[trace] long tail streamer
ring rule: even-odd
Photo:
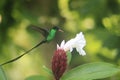
[[[47,42],[47,40],[44,40],[42,41],[32,48],[19,56],[15,58],[5,62],[1,64],[0,65],[1,66],[5,65],[6,64],[11,63],[19,59],[30,52],[31,51],[40,45]]]

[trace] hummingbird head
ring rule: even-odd
[[[59,31],[63,32],[64,31],[59,28],[61,27],[55,26],[54,26],[53,29]]]

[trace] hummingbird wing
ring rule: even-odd
[[[45,38],[48,36],[49,32],[48,30],[35,26],[30,26],[30,28],[41,33]]]

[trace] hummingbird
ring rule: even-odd
[[[41,33],[45,38],[45,39],[40,42],[29,50],[27,51],[15,58],[5,62],[1,64],[0,65],[1,66],[5,65],[6,64],[11,63],[19,59],[30,52],[31,51],[44,43],[50,42],[50,41],[54,39],[55,36],[57,31],[59,31],[63,32],[63,30],[61,30],[58,26],[54,26],[52,29],[51,28],[49,32],[48,30],[35,26],[31,26],[32,29],[37,31]]]

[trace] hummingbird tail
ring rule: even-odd
[[[1,64],[0,65],[1,66],[5,65],[6,64],[11,63],[17,60],[27,54],[34,49],[40,45],[47,42],[47,40],[44,40],[42,41],[32,48],[19,56],[15,58],[5,62]]]

